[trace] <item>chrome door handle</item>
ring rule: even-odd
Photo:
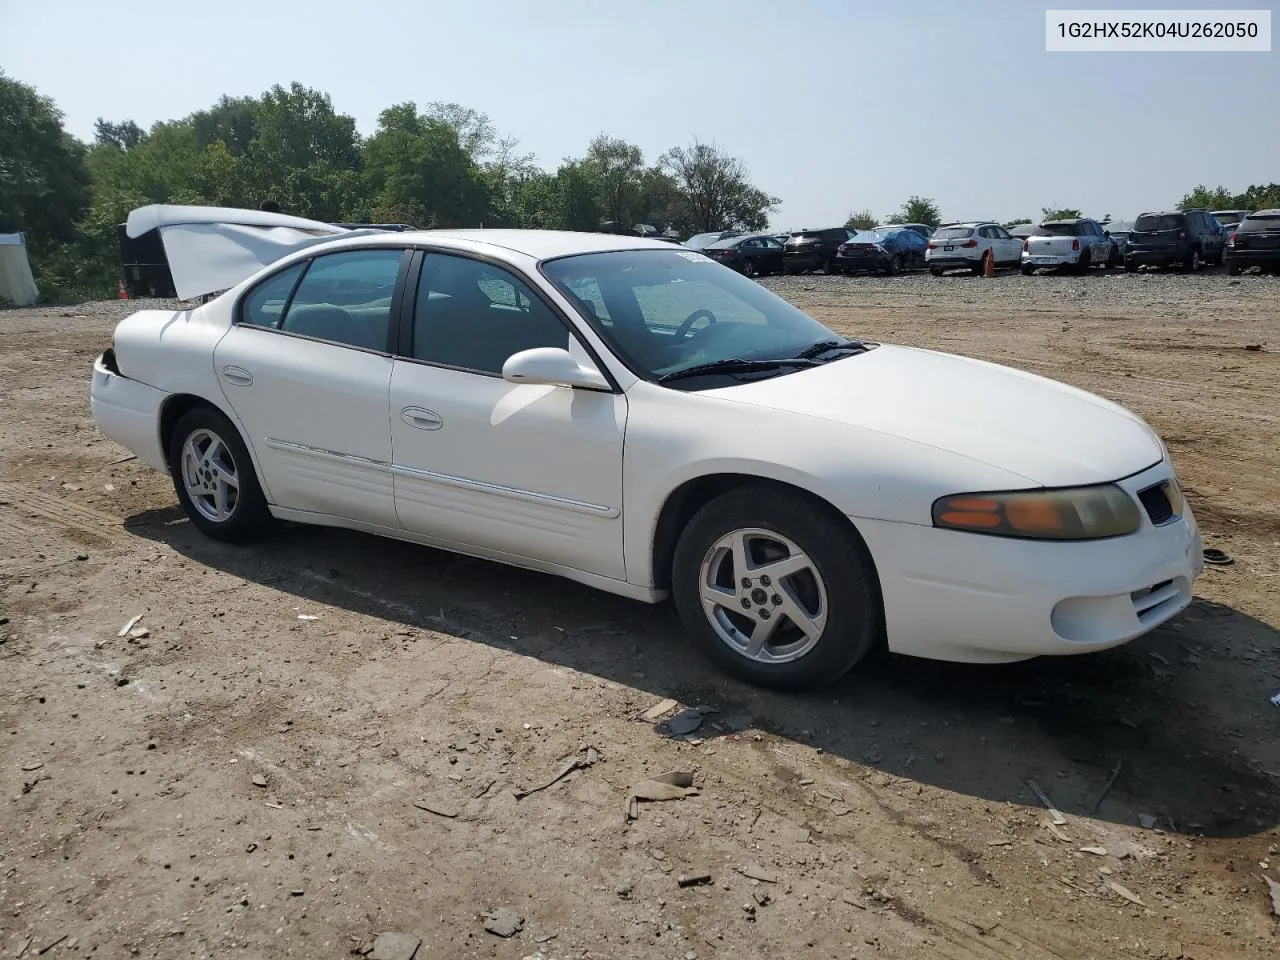
[[[441,417],[432,411],[413,406],[402,409],[400,416],[403,421],[413,427],[425,430],[438,430],[444,425]]]
[[[239,385],[251,385],[253,381],[252,373],[242,368],[234,366],[223,367],[222,374],[223,378],[231,383]]]

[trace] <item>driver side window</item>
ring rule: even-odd
[[[424,362],[499,376],[507,359],[516,353],[539,347],[569,348],[570,332],[560,318],[515,275],[489,263],[446,254],[429,253],[424,260],[418,287],[413,326],[413,357]]]

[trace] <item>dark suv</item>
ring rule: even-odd
[[[1196,271],[1203,264],[1221,265],[1224,256],[1225,234],[1221,226],[1208,210],[1191,209],[1184,211],[1142,213],[1137,217],[1127,238],[1124,259],[1125,269],[1132,272],[1143,266],[1175,266],[1188,271]]]
[[[804,271],[824,269],[829,273],[833,273],[838,248],[851,238],[851,231],[844,227],[813,230],[804,230],[793,233],[785,243],[783,258],[784,273],[796,273]]]

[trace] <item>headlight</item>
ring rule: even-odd
[[[1008,537],[1050,540],[1091,540],[1125,535],[1135,532],[1140,526],[1141,516],[1136,502],[1118,486],[1107,484],[1098,486],[1045,490],[966,494],[944,497],[933,503],[932,518],[936,527]]]

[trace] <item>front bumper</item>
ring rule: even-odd
[[[987,536],[905,523],[853,518],[877,565],[882,589],[888,646],[894,652],[940,660],[981,663],[1011,662],[1039,656],[1086,653],[1121,645],[1153,629],[1190,605],[1194,580],[1203,570],[1203,544],[1190,508],[1184,506],[1182,517],[1157,527],[1144,515],[1141,530],[1129,536],[1089,542],[1041,542]],[[1173,476],[1167,461],[1118,483],[1132,495]]]
[[[159,470],[168,471],[167,459],[160,443],[160,417],[162,405],[170,394],[162,390],[111,372],[100,355],[94,365],[91,386],[91,412],[98,429],[104,436],[138,456],[140,460]]]

